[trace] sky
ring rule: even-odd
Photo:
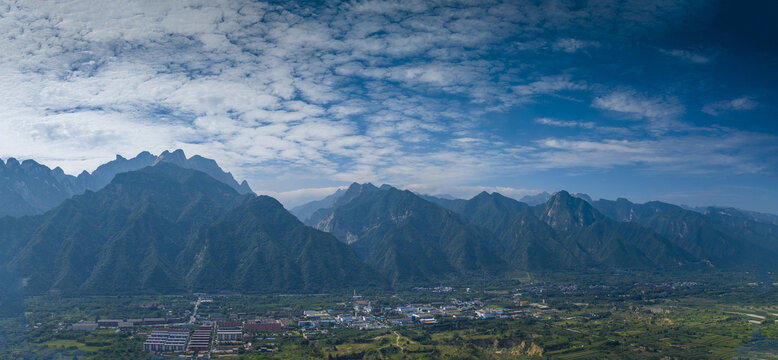
[[[625,197],[638,202],[656,200],[696,206],[725,205],[778,214],[778,1],[584,1],[336,1],[264,2],[238,1],[0,1],[0,158],[32,159],[72,174],[91,170],[119,154],[129,158],[144,150],[157,154],[172,148],[214,159],[239,180],[246,179],[256,192],[274,195],[288,207],[322,197],[352,182],[386,183],[424,193],[468,198],[485,189],[514,197],[563,189],[609,199]]]

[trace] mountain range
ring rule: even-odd
[[[309,222],[314,228],[331,233],[343,242],[352,246],[363,259],[393,282],[411,282],[426,281],[443,276],[453,276],[484,272],[494,273],[505,269],[505,264],[483,239],[489,236],[459,216],[406,190],[402,191],[392,187],[377,188],[370,184],[353,184],[334,204],[330,209],[316,213],[315,222]]]
[[[160,162],[154,166],[119,174],[103,189],[78,195],[43,214],[18,219],[7,217],[0,221],[0,263],[6,263],[8,272],[22,279],[26,293],[39,293],[54,290],[69,293],[95,294],[110,293],[174,293],[205,290],[212,291],[222,290],[242,292],[322,291],[342,286],[380,283],[380,277],[361,261],[353,250],[330,235],[305,226],[271,197],[248,194],[242,195],[229,186],[200,171],[182,168],[171,162]]]
[[[304,222],[321,230],[331,232],[341,240],[360,248],[357,240],[376,229],[386,228],[385,221],[374,214],[403,214],[407,217],[424,217],[431,203],[461,217],[487,248],[512,269],[543,271],[620,268],[651,269],[696,268],[702,266],[726,269],[777,268],[778,264],[774,260],[778,254],[778,245],[774,215],[743,211],[735,209],[709,208],[702,212],[687,210],[678,206],[659,202],[635,204],[624,199],[595,201],[585,194],[571,194],[565,191],[531,198],[534,202],[542,198],[547,200],[533,205],[493,193],[483,192],[469,200],[441,198],[405,192],[407,197],[415,197],[415,202],[406,201],[407,207],[385,206],[389,201],[377,201],[375,192],[390,196],[386,184],[379,189],[369,184],[353,184],[347,191],[334,194],[327,200],[333,205],[316,211]],[[365,259],[373,254],[358,251]]]
[[[612,270],[683,271],[778,270],[778,217],[730,208],[708,208],[697,211],[659,202],[637,204],[624,199],[595,201],[585,195],[560,191],[533,205],[495,193],[483,192],[467,200],[420,195],[390,186],[355,183],[325,198],[293,209],[297,218],[272,197],[255,195],[245,183],[239,184],[213,161],[197,156],[187,159],[181,150],[154,156],[145,151],[132,159],[118,158],[89,174],[70,177],[29,160],[21,164],[10,158],[5,164],[6,177],[3,196],[18,200],[12,209],[43,212],[35,215],[0,217],[0,281],[16,293],[36,294],[54,291],[75,294],[183,293],[192,291],[258,293],[335,291],[343,288],[402,286],[475,278],[508,278],[516,271],[581,273]],[[45,197],[67,197],[56,205]]]
[[[100,166],[91,173],[85,171],[77,176],[68,175],[59,167],[51,169],[32,160],[19,161],[11,157],[4,162],[0,159],[0,216],[20,216],[41,214],[55,207],[74,195],[83,194],[86,190],[96,191],[107,185],[117,174],[136,170],[162,162],[169,162],[183,168],[199,170],[228,185],[241,194],[253,193],[246,181],[238,183],[231,174],[222,170],[215,161],[196,155],[187,159],[182,149],[171,152],[165,151],[157,157],[146,151],[129,160],[117,154],[116,159]]]

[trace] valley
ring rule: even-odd
[[[773,356],[778,335],[778,236],[778,224],[772,215],[727,208],[687,209],[667,203],[597,200],[563,190],[528,203],[485,191],[469,199],[445,199],[382,185],[354,183],[320,200],[289,210],[271,196],[253,194],[208,159],[165,152],[149,166],[116,173],[104,187],[78,194],[39,214],[0,218],[0,357],[12,359],[122,359],[169,358],[383,359],[632,358],[720,358]]]
[[[490,282],[479,288],[477,280],[469,287],[441,285],[388,292],[348,292],[302,295],[256,295],[222,294],[92,297],[43,296],[26,298],[24,315],[2,319],[2,358],[20,357],[81,359],[148,358],[142,347],[152,330],[162,328],[196,329],[207,326],[213,334],[207,352],[169,351],[158,355],[243,359],[393,359],[412,358],[472,359],[543,358],[576,359],[609,357],[647,359],[663,357],[725,359],[770,354],[778,337],[778,277],[770,274],[770,283],[760,283],[753,274],[731,273],[719,278],[696,274],[676,281],[648,273],[601,274],[600,280],[576,279],[572,276],[526,277],[509,286]],[[136,324],[128,327],[112,323],[110,319],[160,319],[164,324]],[[72,324],[101,324],[89,330],[75,330]],[[220,340],[222,332],[240,334],[240,339]]]

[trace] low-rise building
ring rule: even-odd
[[[76,323],[71,326],[71,330],[76,331],[85,331],[89,332],[94,331],[98,328],[98,324],[95,322],[78,322],[80,323]]]
[[[144,351],[149,352],[182,352],[186,349],[190,334],[188,330],[178,329],[154,329],[150,335],[144,343]]]
[[[158,325],[165,324],[166,320],[163,318],[144,318],[143,321],[143,325]]]
[[[212,331],[211,327],[207,326],[203,326],[194,331],[191,337],[187,350],[191,352],[206,352],[210,350]]]
[[[119,323],[123,322],[122,320],[108,319],[102,319],[97,321],[98,326],[101,327],[118,327]]]
[[[326,317],[331,316],[325,311],[308,310],[304,311],[304,317],[307,318],[311,318]]]
[[[222,329],[226,330],[231,329],[235,330],[236,329],[241,329],[243,325],[242,322],[236,321],[218,321],[217,324],[218,329],[222,330]]]
[[[217,332],[217,341],[238,341],[242,340],[242,336],[243,332],[239,329],[218,329]]]
[[[428,318],[421,318],[419,319],[419,323],[423,325],[434,324],[438,323],[436,322],[438,321],[434,318],[430,318],[432,317]]]

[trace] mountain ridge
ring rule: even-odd
[[[313,226],[318,229],[329,232],[342,241],[351,245],[362,258],[393,282],[427,281],[465,274],[485,272],[496,273],[504,269],[505,265],[501,258],[492,252],[482,238],[488,236],[469,224],[454,213],[421,198],[409,191],[403,191],[390,187],[377,188],[371,184],[352,184],[344,196]]]
[[[183,151],[179,149],[172,152],[165,151],[157,157],[145,150],[133,158],[127,159],[119,155],[113,160],[99,166],[91,173],[84,171],[77,176],[68,175],[59,167],[51,169],[30,159],[20,162],[14,158],[9,158],[6,162],[0,161],[0,217],[7,216],[16,217],[41,214],[75,195],[82,194],[87,191],[96,191],[104,187],[119,173],[136,170],[162,162],[174,162],[180,167],[200,170],[223,182],[242,194],[253,193],[246,182],[238,183],[229,172],[224,172],[215,161],[196,155],[187,159]]]
[[[108,186],[96,192],[88,191],[65,201],[57,207],[41,215],[13,218],[7,217],[0,220],[0,265],[4,264],[9,273],[23,279],[25,292],[36,294],[53,290],[74,294],[175,293],[201,290],[221,290],[255,292],[296,291],[326,291],[343,286],[382,285],[381,278],[359,260],[353,250],[330,235],[304,226],[275,200],[265,196],[241,195],[229,186],[200,171],[182,168],[170,162],[161,162],[153,166],[117,175]],[[209,266],[209,260],[220,257],[229,262],[217,261],[222,267]],[[269,275],[255,274],[252,269],[278,270]],[[273,253],[250,249],[277,249]],[[228,264],[243,264],[233,268]]]

